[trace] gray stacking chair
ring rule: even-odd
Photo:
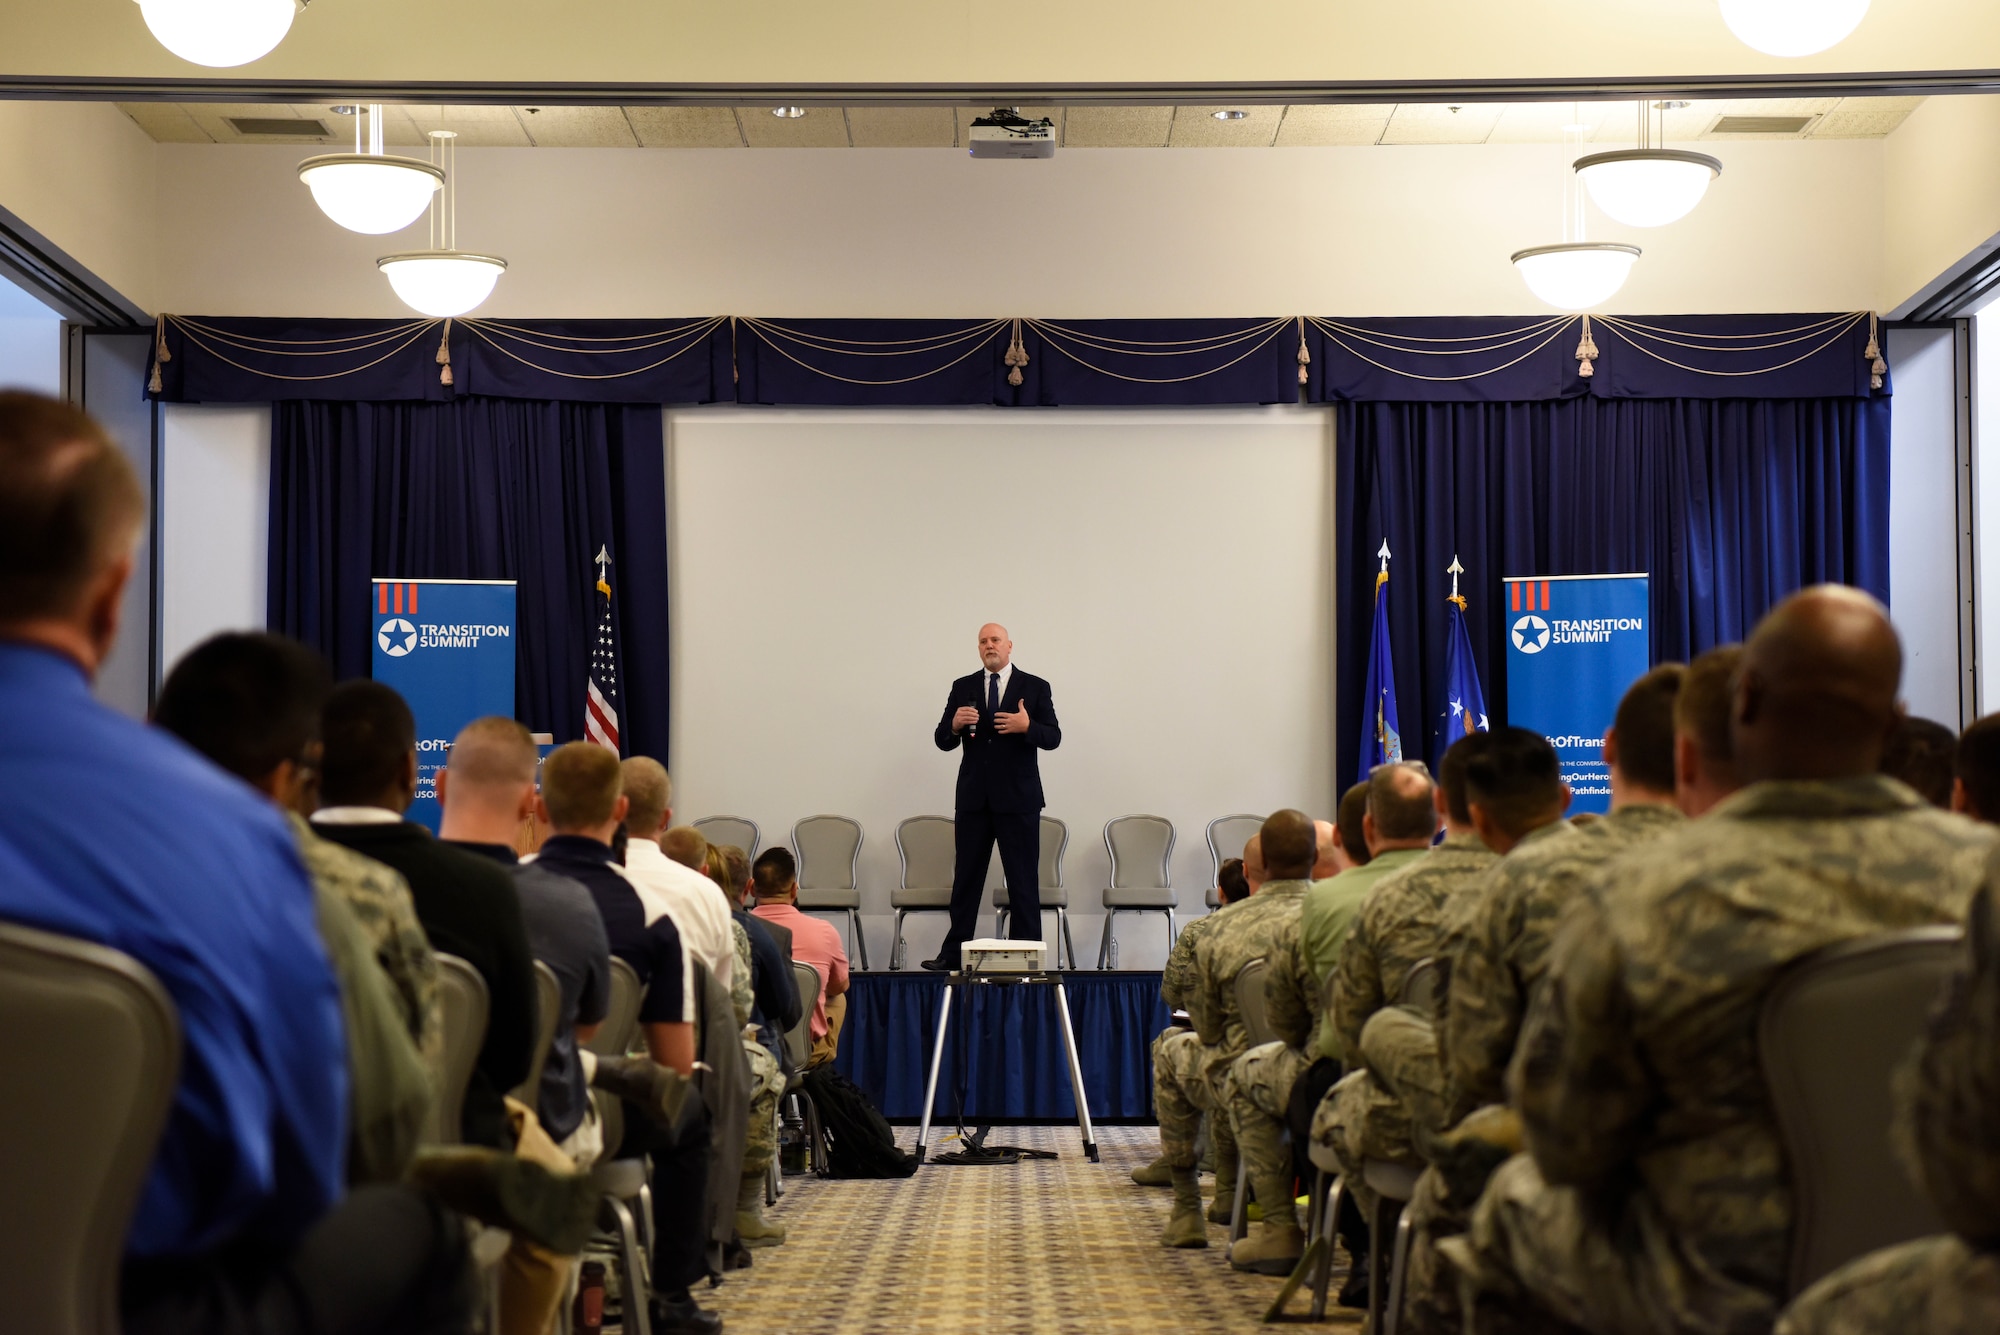
[[[624,960],[614,956],[611,960],[610,993],[606,1015],[597,1032],[586,1046],[592,1052],[601,1057],[618,1057],[628,1055],[637,1037],[638,1013],[643,1001],[643,990],[635,970]],[[615,1144],[607,1144],[607,1150],[615,1149]]]
[[[1076,969],[1076,955],[1067,920],[1068,898],[1062,875],[1062,863],[1068,840],[1067,825],[1059,819],[1045,815],[1040,818],[1040,838],[1038,868],[1038,889],[1041,908],[1045,911],[1054,911],[1057,919],[1056,968],[1062,969],[1066,949],[1069,969]],[[1011,906],[1003,868],[1002,883],[993,890],[992,901],[995,908],[995,936],[1005,938],[1011,915]]]
[[[1787,1292],[1793,1295],[1849,1260],[1885,1247],[1947,1230],[1929,1200],[1903,1172],[1888,1142],[1892,1114],[1891,1075],[1916,1043],[1944,980],[1966,958],[1962,935],[1953,927],[1927,927],[1828,946],[1788,965],[1766,996],[1759,1016],[1758,1052],[1791,1181],[1794,1215]]]
[[[428,1144],[458,1144],[462,1138],[462,1110],[466,1090],[486,1033],[490,1002],[485,981],[471,964],[459,957],[438,951],[439,1006],[443,1029],[443,1039],[437,1065],[433,1071],[435,1096],[421,1140]]]
[[[592,1168],[592,1179],[603,1194],[601,1217],[619,1242],[613,1259],[620,1268],[621,1292],[642,1295],[650,1292],[649,1258],[652,1232],[652,1203],[646,1159],[614,1157],[624,1138],[623,1103],[594,1089],[590,1094],[603,1123],[604,1156]],[[587,1048],[600,1057],[627,1056],[638,1040],[638,1016],[645,992],[632,965],[614,956],[611,960],[610,994],[605,1018]],[[623,1309],[634,1335],[651,1335],[645,1302],[626,1303]]]
[[[890,969],[900,970],[904,963],[903,921],[910,912],[949,912],[955,866],[955,823],[951,817],[931,815],[908,818],[897,826],[896,840],[901,868],[901,883],[891,896],[895,912]]]
[[[561,1004],[560,983],[553,971],[544,961],[536,960],[534,964],[537,1001],[537,1045],[528,1074],[522,1082],[510,1092],[513,1098],[539,1111],[539,1092],[541,1080],[555,1035]]]
[[[1246,812],[1220,817],[1210,822],[1207,828],[1206,837],[1212,860],[1212,875],[1205,896],[1207,907],[1212,910],[1221,906],[1215,890],[1222,863],[1231,857],[1240,857],[1249,839],[1260,832],[1264,818]]]
[[[693,822],[693,826],[713,846],[734,846],[742,849],[753,863],[759,851],[761,836],[758,824],[746,818],[724,815],[704,818]]]
[[[1252,1048],[1278,1038],[1267,1017],[1265,978],[1268,968],[1266,960],[1260,958],[1249,961],[1239,970],[1233,982],[1233,993]],[[1232,1242],[1243,1237],[1247,1229],[1248,1173],[1240,1164],[1229,1235]]]
[[[0,1103],[0,1259],[0,1307],[7,1329],[75,1335],[118,1335],[120,1265],[127,1233],[177,1087],[182,1038],[175,1007],[153,975],[132,958],[109,948],[25,927],[0,926],[0,1089],[7,1091]]]
[[[808,1167],[815,1172],[825,1165],[820,1125],[816,1109],[810,1098],[801,1093],[802,1079],[811,1051],[810,1019],[820,999],[823,981],[816,967],[803,961],[793,960],[792,965],[801,1005],[801,1016],[798,1023],[783,1034],[782,1041],[790,1071],[787,1080],[785,1096],[803,1105],[802,1114],[808,1149]]]
[[[1108,821],[1103,832],[1111,866],[1110,885],[1102,894],[1106,914],[1097,968],[1116,967],[1115,915],[1120,912],[1165,912],[1170,948],[1177,935],[1174,916],[1177,899],[1171,886],[1170,863],[1176,835],[1171,821],[1152,815],[1128,815]]]
[[[808,912],[845,912],[849,924],[849,956],[859,960],[861,970],[870,969],[865,938],[859,916],[861,902],[857,876],[858,855],[864,836],[861,824],[849,818],[835,815],[816,815],[794,823],[791,840],[799,876],[798,908]]]

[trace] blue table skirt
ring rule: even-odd
[[[947,1123],[956,1117],[961,1080],[968,1122],[1071,1122],[1075,1114],[1053,986],[1024,984],[962,986],[954,998],[933,1116]],[[944,983],[939,975],[915,972],[853,974],[836,1067],[867,1092],[888,1120],[918,1123]],[[1147,1122],[1152,1121],[1150,1043],[1168,1023],[1158,972],[1085,972],[1062,974],[1093,1120]]]

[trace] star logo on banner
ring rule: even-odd
[[[1523,653],[1532,655],[1540,652],[1548,646],[1550,633],[1548,623],[1538,616],[1528,615],[1517,620],[1512,629],[1512,639],[1515,647]]]
[[[378,642],[385,653],[392,657],[405,656],[412,652],[417,634],[416,628],[408,620],[398,618],[385,622],[378,630]]]

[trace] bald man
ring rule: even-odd
[[[1757,1018],[1772,982],[1791,961],[1823,946],[1893,930],[1962,921],[1995,840],[1993,831],[1927,806],[1910,790],[1875,773],[1897,719],[1902,649],[1882,607],[1860,591],[1822,585],[1781,602],[1747,641],[1733,692],[1732,753],[1744,789],[1573,896],[1557,930],[1544,980],[1529,1008],[1507,1084],[1530,1151],[1506,1162],[1481,1196],[1468,1234],[1438,1243],[1472,1301],[1466,1331],[1583,1329],[1603,1335],[1670,1335],[1769,1330],[1785,1288],[1794,1207],[1756,1053]]]
[[[960,946],[973,938],[994,845],[998,845],[1010,895],[1010,937],[1042,940],[1039,894],[1039,818],[1044,802],[1036,753],[1060,746],[1061,734],[1048,681],[1013,668],[1011,640],[1005,628],[992,622],[980,628],[976,646],[983,669],[953,682],[934,738],[940,751],[962,750],[955,797],[956,866],[947,936],[936,958],[922,962],[924,969],[951,973],[960,967]]]

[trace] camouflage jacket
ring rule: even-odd
[[[731,919],[730,926],[733,934],[735,965],[730,984],[731,995],[739,1027],[748,1025],[754,1008],[754,996],[752,980],[753,966],[750,940],[742,924]]]
[[[1237,901],[1223,906],[1204,916],[1193,919],[1180,929],[1163,971],[1161,985],[1162,1000],[1169,1010],[1187,1010],[1193,994],[1195,982],[1195,949],[1202,937],[1212,929],[1222,914],[1235,909],[1245,901]]]
[[[1363,899],[1332,974],[1331,1021],[1347,1053],[1359,1052],[1361,1030],[1376,1010],[1397,1000],[1409,971],[1420,961],[1442,954],[1447,907],[1496,863],[1499,858],[1473,835],[1450,835],[1423,858],[1377,883]]]
[[[407,882],[398,871],[317,835],[303,818],[287,812],[303,862],[316,885],[342,898],[374,947],[378,962],[396,990],[411,1036],[427,1063],[435,1063],[442,1055],[443,1033],[438,1001],[438,973],[435,954],[417,917]]]
[[[1232,1058],[1249,1048],[1248,1035],[1235,998],[1235,976],[1249,961],[1267,958],[1279,931],[1289,922],[1296,923],[1308,882],[1300,880],[1266,882],[1253,896],[1218,916],[1217,924],[1204,935],[1195,948],[1196,983],[1188,1010],[1202,1044],[1216,1051],[1219,1058]]]
[[[1900,782],[1873,775],[1838,782],[1763,782],[1737,793],[1705,817],[1630,857],[1573,898],[1559,925],[1542,986],[1530,1007],[1507,1083],[1543,1178],[1603,1194],[1642,1189],[1668,1232],[1663,1241],[1719,1280],[1779,1295],[1785,1280],[1792,1210],[1786,1175],[1756,1050],[1758,1015],[1771,983],[1786,964],[1819,947],[1888,931],[1961,919],[1997,839],[1994,830],[1931,808]]]
[[[1268,954],[1264,986],[1267,1022],[1283,1042],[1311,1058],[1318,1053],[1309,1051],[1320,1022],[1323,990],[1320,980],[1313,973],[1305,944],[1302,915],[1288,918],[1273,937]]]

